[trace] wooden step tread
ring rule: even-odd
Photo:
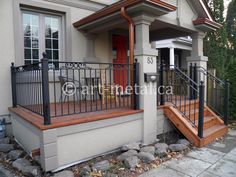
[[[204,137],[208,137],[214,135],[212,134],[216,133],[221,130],[227,128],[227,126],[223,125],[217,125],[213,126],[205,130],[204,131],[203,133]]]
[[[214,116],[205,116],[204,119],[204,123],[207,123],[212,121],[216,119]],[[196,126],[198,126],[198,121],[196,121]]]

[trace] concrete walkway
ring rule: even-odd
[[[216,142],[211,144],[207,147],[199,149],[197,148],[193,150],[185,156],[180,157],[176,159],[173,159],[164,163],[157,169],[152,170],[140,176],[141,177],[236,177],[236,130],[230,130],[228,134],[222,142]]]

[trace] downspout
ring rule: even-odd
[[[130,15],[129,17],[126,12],[125,7],[122,7],[121,10],[121,16],[128,22],[129,26],[129,48],[130,52],[129,50],[130,60],[130,64],[133,64],[134,62],[134,24],[131,18],[130,19]]]
[[[134,61],[134,24],[131,18],[126,12],[125,7],[122,7],[121,10],[121,17],[125,19],[128,23],[129,27],[129,49],[130,63],[128,63],[132,66],[130,67],[133,67]],[[134,74],[132,68],[130,71],[130,75],[131,85],[133,89],[134,87]],[[135,105],[134,100],[134,92],[133,90],[131,97],[131,105]]]

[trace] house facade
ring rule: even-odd
[[[203,38],[208,31],[219,29],[221,25],[215,22],[204,0],[128,0],[120,1],[90,0],[86,1],[82,0],[1,0],[0,5],[0,21],[2,26],[0,36],[0,52],[1,56],[0,75],[1,84],[0,107],[0,113],[11,124],[10,132],[19,143],[31,156],[36,158],[45,171],[56,171],[99,155],[113,151],[125,144],[135,142],[140,142],[147,145],[153,143],[158,135],[172,130],[171,121],[192,143],[200,147],[223,135],[227,132],[227,114],[221,114],[222,105],[217,103],[224,102],[223,108],[226,113],[228,97],[227,84],[210,75],[207,70],[207,57],[203,53]],[[187,50],[185,57],[178,55],[173,49],[178,47]],[[156,48],[167,48],[165,41],[172,45],[169,54],[165,56],[166,51]],[[223,93],[225,97],[221,101],[213,100],[216,93],[218,97]],[[173,88],[170,94],[166,94],[168,85]],[[217,91],[216,85],[223,88],[225,92]],[[191,43],[183,37],[191,36]],[[186,72],[181,71],[180,66],[185,66]],[[88,89],[84,94],[84,88]]]

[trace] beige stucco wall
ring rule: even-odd
[[[0,3],[0,27],[1,25],[0,32],[0,86],[1,84],[0,91],[0,115],[4,114],[8,114],[8,107],[11,106],[11,88],[10,81],[11,83],[10,72],[10,66],[11,62],[13,62],[15,58],[14,49],[14,42],[13,27],[14,29],[13,22],[12,5],[12,1],[10,0],[1,0]]]
[[[177,7],[177,10],[169,13],[165,15],[158,17],[158,20],[165,22],[167,22],[171,24],[180,26],[186,28],[190,29],[197,32],[198,31],[195,27],[192,22],[193,20],[197,19],[198,15],[193,6],[190,0],[165,0],[165,2],[169,3]]]
[[[11,89],[10,66],[11,62],[15,62],[17,66],[23,64],[23,42],[22,35],[19,34],[21,26],[20,17],[19,3],[27,5],[34,5],[37,7],[44,8],[49,10],[56,10],[65,13],[65,21],[64,28],[65,26],[64,51],[63,60],[72,61],[83,61],[86,55],[86,39],[83,33],[82,33],[73,27],[72,24],[82,18],[94,12],[88,9],[76,8],[69,5],[65,5],[48,2],[41,0],[36,1],[30,0],[0,0],[0,23],[2,28],[0,30],[0,80],[1,84],[0,91],[1,91],[0,98],[0,115],[4,114],[8,114],[8,107],[12,106],[11,99]],[[96,57],[101,59],[100,63],[101,62],[109,62],[109,36],[107,31],[103,33],[98,35],[95,41]]]

